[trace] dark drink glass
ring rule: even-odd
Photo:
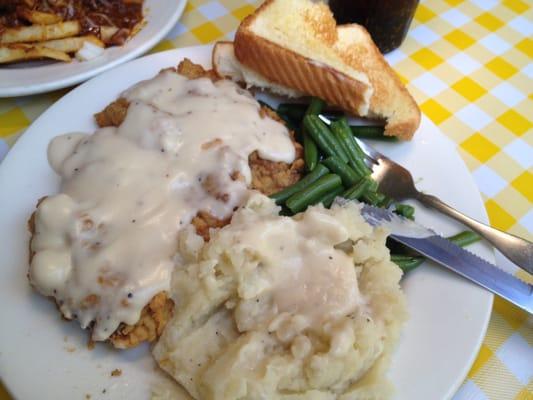
[[[419,2],[419,0],[330,0],[329,5],[336,19],[339,24],[356,23],[364,26],[369,32],[374,41],[382,53],[387,53],[399,47],[405,38]]]

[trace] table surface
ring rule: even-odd
[[[503,230],[531,239],[533,230],[533,62],[533,1],[527,0],[421,0],[410,31],[402,47],[387,57],[426,115],[457,145],[457,149],[473,175],[481,193],[492,225]],[[533,319],[506,301],[496,298],[487,334],[475,363],[453,400],[533,400]],[[167,37],[154,48],[152,52],[232,38],[240,20],[253,11],[260,1],[252,0],[190,0],[184,14]],[[42,95],[0,99],[0,161],[29,125],[69,89]],[[10,399],[0,384],[0,400]],[[522,271],[513,272],[527,278]]]

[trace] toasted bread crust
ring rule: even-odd
[[[278,85],[256,72],[240,63],[237,59],[234,52],[234,43],[229,41],[220,41],[214,44],[212,52],[212,67],[214,72],[221,78],[229,79],[244,85],[248,88],[254,88],[262,90],[266,89],[272,93],[292,98],[299,98],[307,96],[300,92],[283,85]]]
[[[253,15],[244,20],[236,34],[235,41],[235,55],[240,62],[273,82],[323,99],[331,104],[358,114],[360,109],[365,105],[363,94],[369,87],[362,82],[355,80],[347,75],[325,65],[312,60],[260,37],[250,31],[246,28],[252,21]],[[265,2],[260,8],[265,6],[269,2]]]
[[[380,117],[400,106],[408,116],[396,116],[388,117],[385,129],[385,135],[398,137],[405,140],[410,140],[419,126],[421,115],[417,104],[399,78],[397,74],[382,56],[379,50],[372,40],[367,30],[359,24],[338,26],[338,30],[357,29],[367,37],[364,46],[356,45],[349,46],[340,55],[347,64],[359,70],[365,71],[374,89],[370,102],[370,112],[376,114]]]
[[[225,41],[219,41],[215,43],[213,47],[213,51],[211,53],[211,64],[213,68],[214,73],[220,78],[226,78],[217,68],[216,55],[216,51],[217,47],[221,45],[224,46],[229,44],[233,45],[233,42],[224,40]]]

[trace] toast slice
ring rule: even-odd
[[[356,24],[338,26],[337,30],[338,38],[335,47],[338,52],[343,55],[345,62],[367,73],[374,91],[370,100],[370,106],[368,116],[387,120],[384,134],[396,136],[402,139],[411,139],[420,124],[420,111],[418,105],[400,80],[398,76],[383,57],[375,45],[366,29]]]
[[[242,22],[236,34],[234,45],[235,56],[240,63],[269,82],[324,99],[329,103],[356,115],[386,120],[385,134],[409,140],[419,126],[420,112],[415,102],[383,57],[364,28],[356,24],[337,27],[334,17],[328,7],[322,3],[314,3],[310,0],[266,0],[256,11]]]
[[[291,98],[295,98],[304,97],[304,94],[284,86],[278,85],[245,66],[238,61],[235,55],[233,42],[225,41],[215,43],[212,54],[212,65],[215,72],[219,77],[229,79],[238,83],[244,83],[248,88],[252,87],[268,91]]]

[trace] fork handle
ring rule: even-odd
[[[499,230],[482,223],[467,216],[443,202],[435,196],[419,193],[417,200],[427,206],[434,208],[443,213],[457,220],[479,234],[515,264],[529,273],[533,275],[533,243],[508,233]]]

